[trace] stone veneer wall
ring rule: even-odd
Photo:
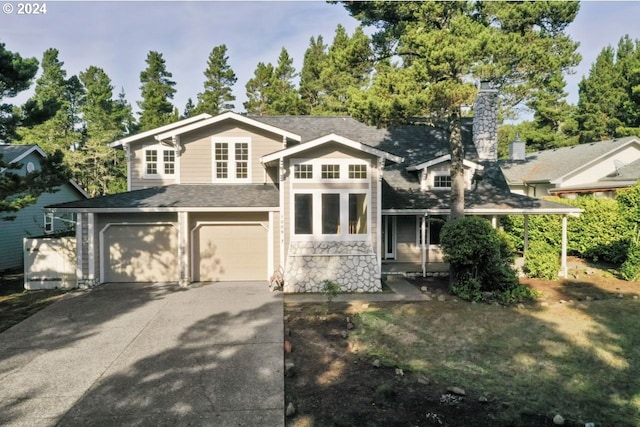
[[[474,105],[473,132],[473,142],[476,147],[478,154],[480,160],[497,160],[498,132],[498,90],[488,88],[487,82],[483,82]]]
[[[363,242],[308,241],[304,242],[291,242],[290,244],[284,276],[284,292],[322,292],[325,280],[330,280],[338,284],[343,292],[378,292],[382,290],[380,273],[376,255],[370,242]]]

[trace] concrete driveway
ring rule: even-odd
[[[283,296],[269,293],[266,282],[202,284],[183,289],[173,285],[110,284],[69,295],[0,335],[0,425],[23,426],[121,426],[125,425],[148,426],[204,425],[209,426],[284,426],[283,333]]]

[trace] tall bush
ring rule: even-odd
[[[458,220],[449,221],[444,225],[441,234],[441,244],[445,261],[449,263],[455,275],[451,278],[453,282],[453,291],[461,297],[474,300],[481,299],[482,292],[491,291],[503,292],[512,290],[519,286],[516,271],[512,266],[514,253],[513,247],[507,237],[491,227],[488,221],[479,217],[466,217]]]
[[[525,257],[524,272],[529,277],[553,280],[558,278],[558,274],[560,270],[560,264],[558,252],[546,242],[542,241],[533,241],[527,250]]]

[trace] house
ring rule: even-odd
[[[525,143],[518,140],[510,144],[510,159],[500,162],[502,170],[512,191],[516,193],[534,197],[555,196],[567,198],[574,198],[581,194],[593,194],[598,197],[614,197],[617,190],[630,187],[640,179],[640,137],[627,137],[552,149],[525,154]]]
[[[77,214],[78,278],[83,283],[172,281],[181,283],[238,280],[267,280],[282,268],[287,292],[321,291],[325,279],[337,282],[344,291],[367,292],[381,291],[381,275],[392,266],[406,263],[423,272],[438,258],[438,231],[449,213],[450,163],[448,139],[441,130],[419,123],[386,129],[371,127],[347,117],[279,116],[250,117],[229,112],[214,116],[200,115],[116,141],[111,146],[125,149],[128,166],[128,192],[48,207],[52,213],[72,212]],[[464,122],[466,213],[495,219],[502,214],[577,213],[579,209],[511,193],[496,162],[497,144],[496,91],[480,91],[474,123]]]
[[[82,200],[89,196],[72,180],[59,187],[57,192],[41,194],[36,203],[24,208],[15,214],[15,218],[9,221],[0,219],[0,267],[0,271],[17,268],[23,266],[23,239],[27,237],[40,236],[46,234],[50,234],[73,228],[73,212],[67,212],[58,216],[45,216],[44,207],[51,204]],[[45,152],[36,145],[18,145],[0,144],[0,154],[7,164],[22,165],[19,169],[12,170],[13,173],[22,174],[39,170],[41,166],[41,160],[46,157]]]

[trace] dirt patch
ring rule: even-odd
[[[352,339],[352,319],[360,313],[380,307],[398,306],[402,303],[350,304],[300,304],[286,303],[285,308],[285,339],[290,345],[290,352],[285,354],[287,372],[285,377],[286,405],[291,404],[295,413],[286,417],[287,426],[303,427],[320,426],[452,426],[482,425],[503,426],[554,426],[553,414],[538,411],[512,410],[509,392],[502,396],[488,396],[477,390],[457,390],[453,381],[444,381],[408,370],[404,371],[379,362],[377,355],[360,348],[356,340]],[[541,292],[540,300],[526,304],[532,312],[548,306],[577,305],[590,301],[639,299],[640,284],[619,280],[612,269],[607,266],[590,265],[571,258],[570,278],[556,281],[522,279],[523,283]],[[426,285],[430,294],[447,296],[447,303],[426,302],[433,310],[430,326],[436,328],[439,320],[446,322],[451,309],[466,311],[477,310],[486,304],[473,305],[463,301],[455,301],[447,292],[448,281],[441,279],[418,279],[413,282],[419,289]],[[403,352],[403,347],[412,345],[412,336],[408,331],[406,337],[395,340],[400,343],[396,352]],[[502,415],[508,410],[519,415],[506,421]],[[563,425],[570,426],[583,426],[584,422],[568,420]],[[388,333],[397,335],[404,332],[390,329]],[[412,310],[413,305],[405,304],[406,310]],[[450,340],[460,339],[454,336]]]

